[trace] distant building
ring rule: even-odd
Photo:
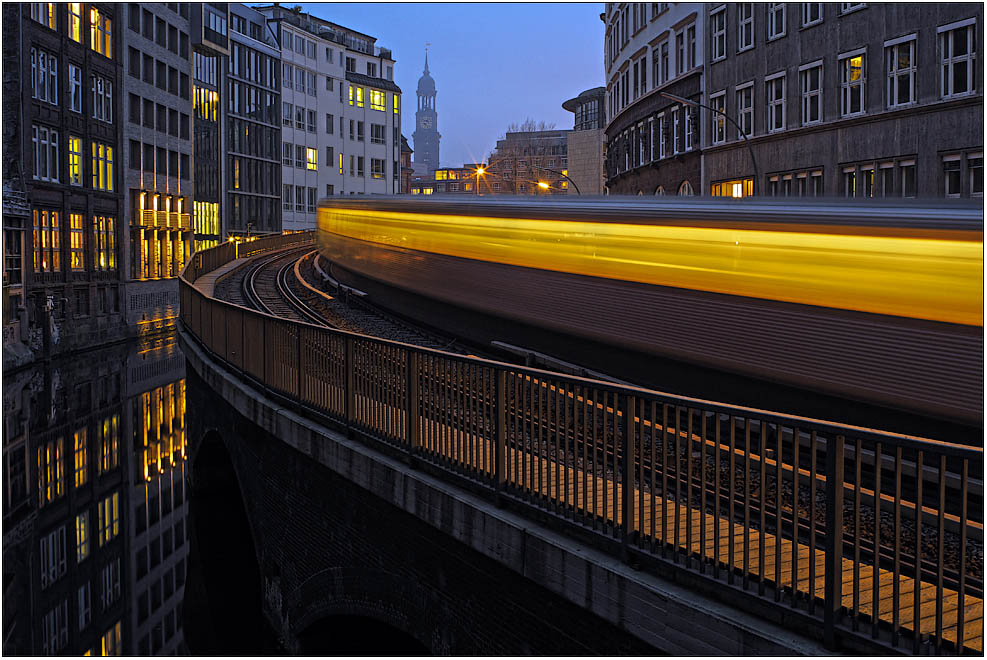
[[[703,189],[702,178],[698,110],[662,96],[664,91],[694,101],[703,101],[704,23],[705,11],[703,3],[607,3],[605,13],[600,17],[605,21],[606,119],[606,152],[605,171],[607,191],[611,194],[697,195]]]
[[[412,177],[413,177],[413,169],[411,160],[413,152],[405,136],[401,134],[400,159],[400,194],[410,194]]]
[[[585,91],[562,104],[563,108],[574,113],[574,130],[567,135],[568,147],[568,177],[574,181],[578,190],[570,189],[569,194],[602,195],[604,187],[604,127],[606,122],[605,105],[606,87],[598,87]]]
[[[224,216],[227,235],[282,233],[281,194],[281,48],[274,30],[263,13],[239,3],[230,3],[229,8],[229,27],[230,51],[227,78],[228,95],[223,106],[225,114],[227,172]]]
[[[983,41],[983,3],[893,4],[875,3],[734,4],[705,6],[710,56],[706,76],[707,104],[735,118],[749,138],[742,141],[736,128],[721,116],[703,116],[706,194],[737,195],[752,192],[754,176],[750,150],[755,154],[759,172],[758,195],[833,195],[855,197],[983,197],[983,64],[976,46]]]
[[[410,185],[412,195],[455,194],[477,194],[476,189],[477,180],[479,182],[479,193],[484,194],[493,194],[491,182],[485,174],[477,176],[477,170],[487,168],[487,164],[473,163],[456,168],[444,168],[435,170],[430,177],[415,176]]]
[[[375,38],[299,10],[275,4],[256,8],[267,17],[281,43],[282,128],[281,161],[283,230],[295,231],[314,228],[318,198],[348,194],[397,194],[400,187],[399,157],[401,90],[394,82],[394,61],[391,50],[377,46]]]
[[[124,198],[124,233],[131,248],[121,252],[121,264],[126,280],[126,322],[144,333],[173,324],[179,313],[178,275],[192,250],[192,213],[195,187],[192,164],[194,154],[190,38],[190,4],[127,3],[127,28],[117,31],[121,41],[121,52],[126,54],[129,74],[121,80],[127,93],[120,98],[126,105],[126,117],[118,117],[117,122],[123,130],[121,168]]]
[[[550,129],[527,131],[507,132],[503,139],[498,140],[485,175],[489,182],[491,194],[533,195],[548,194],[566,194],[570,184],[558,173],[568,173],[568,136],[572,131]]]
[[[228,70],[229,40],[228,33],[228,5],[224,3],[195,3],[189,5],[191,13],[193,129],[194,139],[194,198],[192,211],[193,251],[214,246],[225,239],[225,226],[223,222],[225,203],[224,198],[226,175],[226,133],[224,119],[223,101],[227,93],[226,74]]]
[[[418,106],[416,112],[415,130],[412,136],[414,143],[414,173],[419,176],[427,176],[433,171],[440,167],[439,152],[439,144],[441,136],[438,131],[437,123],[436,98],[437,93],[435,83],[429,73],[427,52],[426,51],[424,71],[418,82],[417,91]]]

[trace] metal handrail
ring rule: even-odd
[[[872,639],[894,647],[909,638],[914,653],[924,646],[982,650],[982,620],[971,613],[983,604],[982,449],[687,397],[434,350],[276,317],[206,296],[193,285],[197,277],[236,259],[312,238],[292,234],[221,246],[196,254],[181,275],[182,324],[205,349],[249,379],[323,417],[427,460],[451,474],[462,474],[490,490],[619,543],[623,554],[680,564],[687,570],[710,573],[717,584],[738,588],[819,621],[828,645]],[[870,602],[888,602],[891,614],[871,616]],[[947,544],[962,549],[946,556]]]

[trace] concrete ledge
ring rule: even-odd
[[[576,605],[586,609],[662,651],[677,655],[747,655],[751,654],[828,655],[821,644],[731,606],[697,594],[660,577],[640,571],[592,547],[511,512],[498,508],[492,503],[295,413],[255,390],[209,356],[180,328],[180,341],[189,366],[236,411],[263,430],[345,478]]]

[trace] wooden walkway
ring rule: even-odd
[[[696,564],[700,559],[725,571],[734,571],[735,581],[743,581],[744,568],[753,583],[763,579],[766,585],[780,588],[783,602],[790,602],[793,588],[801,599],[815,598],[820,613],[824,595],[826,562],[824,550],[755,530],[724,518],[634,489],[634,528],[647,544],[662,540],[676,546]],[[555,500],[559,508],[589,519],[623,525],[623,495],[620,483],[528,452],[509,447],[505,457],[509,486],[526,492],[528,497]],[[418,433],[425,454],[476,476],[493,475],[493,444],[489,439],[447,419],[422,417]],[[877,618],[887,627],[897,625],[905,636],[900,643],[907,646],[915,629],[914,578],[899,573],[897,622],[894,615],[893,572],[880,568],[877,573]],[[873,565],[842,558],[843,605],[849,618],[854,616],[853,580],[856,569],[859,587],[857,609],[862,634],[869,634],[875,610]],[[358,394],[354,403],[358,424],[397,439],[404,438],[405,412],[400,406],[386,405],[364,394]],[[969,650],[983,652],[983,599],[965,594],[963,606],[963,644]],[[920,586],[919,631],[924,638],[936,634],[938,591],[935,584],[923,581]],[[342,389],[310,376],[303,385],[306,402],[338,411],[343,395]],[[944,641],[956,643],[960,602],[957,591],[943,588],[941,621]],[[776,569],[780,544],[780,569]],[[810,577],[810,557],[815,576]],[[762,566],[759,549],[764,546]],[[678,537],[673,534],[678,523]]]

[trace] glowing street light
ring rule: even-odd
[[[548,190],[550,188],[549,184],[543,181],[538,181],[537,186],[538,184],[538,187],[544,190]]]
[[[475,170],[476,176],[476,180],[475,195],[479,195],[479,180],[480,176],[485,174],[486,171],[484,167],[480,166]]]

